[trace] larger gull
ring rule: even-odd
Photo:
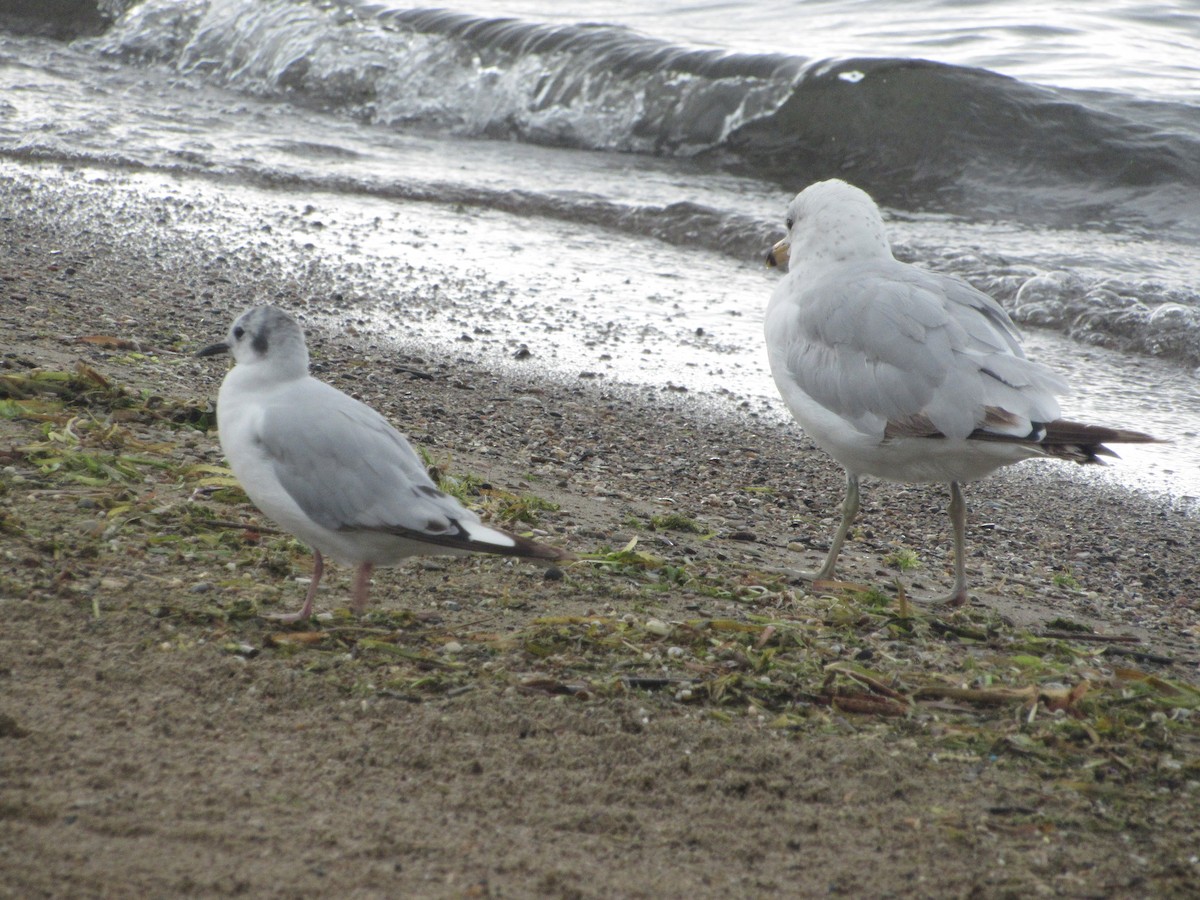
[[[230,351],[236,362],[221,384],[217,407],[220,444],[237,479],[258,509],[313,547],[314,571],[303,607],[298,613],[272,617],[287,622],[310,617],[326,554],[357,566],[352,608],[361,614],[367,604],[370,578],[374,566],[394,564],[414,555],[455,555],[478,552],[552,560],[572,558],[565,552],[483,524],[480,517],[437,488],[407,440],[375,410],[308,374],[309,359],[302,328],[292,316],[276,307],[262,306],[248,310],[233,323],[226,340],[203,348],[200,357]]]
[[[956,278],[926,271],[894,259],[879,210],[869,194],[841,180],[812,183],[787,206],[787,235],[768,255],[768,266],[788,264],[789,271],[775,289],[766,313],[765,332],[771,370],[784,402],[810,438],[846,469],[847,487],[841,521],[821,569],[805,577],[831,580],[843,542],[859,508],[859,477],[869,475],[900,482],[948,482],[954,545],[954,586],[943,602],[960,606],[968,598],[964,563],[966,510],[961,484],[984,477],[1000,467],[1034,457],[1060,458],[1083,464],[1103,463],[1099,456],[1116,456],[1103,442],[1153,442],[1157,439],[1140,432],[1061,420],[1056,395],[1067,392],[1067,382],[1044,366],[1026,359],[1013,321],[994,299]]]

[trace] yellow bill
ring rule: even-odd
[[[785,267],[789,258],[789,250],[790,248],[786,237],[775,244],[765,259],[767,267]]]

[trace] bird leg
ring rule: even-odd
[[[291,623],[309,618],[312,614],[317,589],[323,573],[323,559],[320,551],[314,548],[314,559],[313,572],[305,602],[301,610],[295,613],[287,614],[274,614],[263,617],[270,620],[285,623]]]
[[[356,574],[353,587],[352,609],[356,615],[361,615],[367,608],[371,574],[375,566],[372,562],[362,562],[359,567]]]
[[[958,607],[964,605],[968,599],[965,572],[965,540],[966,506],[961,487],[958,482],[950,482],[951,496],[949,510],[954,542],[954,562],[955,580],[952,592],[937,602],[939,606]],[[830,548],[823,564],[816,572],[796,572],[800,578],[811,581],[833,580],[837,560],[844,541],[858,513],[860,504],[859,480],[857,476],[847,472],[847,490],[842,509],[842,520],[831,542]]]
[[[952,592],[938,603],[950,607],[959,607],[965,604],[968,598],[965,573],[965,540],[966,506],[960,484],[956,481],[950,483],[951,495],[949,513],[952,526],[954,545],[954,562],[955,580]]]
[[[847,472],[847,489],[842,508],[842,521],[834,536],[824,563],[816,572],[799,572],[799,577],[813,581],[829,580],[833,578],[838,557],[847,534],[859,510],[860,501],[859,480],[857,475]]]

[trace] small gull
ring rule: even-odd
[[[373,567],[395,564],[415,555],[456,555],[480,552],[550,560],[571,559],[568,553],[483,524],[480,517],[437,488],[407,440],[375,410],[309,374],[309,359],[302,328],[292,316],[276,307],[260,306],[243,313],[233,324],[226,340],[201,349],[199,357],[229,352],[236,362],[220,386],[217,409],[220,444],[238,481],[260,510],[314,548],[314,572],[302,610],[294,614],[271,617],[286,622],[310,617],[326,554],[357,566],[353,589],[353,609],[359,614],[365,610]]]
[[[847,485],[841,520],[821,569],[804,577],[831,580],[842,544],[859,508],[859,477],[868,475],[899,482],[946,482],[950,487],[949,513],[954,536],[954,587],[944,602],[957,607],[967,600],[964,554],[966,509],[960,484],[986,476],[1002,466],[1033,457],[1059,458],[1083,464],[1103,464],[1099,456],[1116,456],[1103,442],[1149,443],[1157,440],[1141,432],[1075,423],[1061,419],[1056,395],[1067,392],[1067,382],[1044,366],[1026,359],[1013,321],[994,299],[956,278],[926,271],[894,259],[879,210],[869,194],[838,179],[811,184],[787,208],[787,236],[773,247],[766,264],[790,268],[773,293],[764,321],[771,372],[787,407],[811,439],[846,469]]]

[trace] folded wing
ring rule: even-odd
[[[1066,392],[1066,384],[1046,368],[1023,357],[1012,321],[994,300],[963,283],[888,259],[842,265],[809,282],[786,278],[776,290],[785,293],[772,304],[768,324],[770,352],[806,393],[868,435],[966,438],[979,430],[1022,438],[1060,414],[1055,395]]]
[[[410,443],[375,410],[314,379],[306,384],[304,407],[284,402],[267,408],[258,440],[283,488],[309,517],[328,530],[381,532],[448,548],[551,559],[565,558],[563,552],[483,524],[479,516],[436,487]]]

